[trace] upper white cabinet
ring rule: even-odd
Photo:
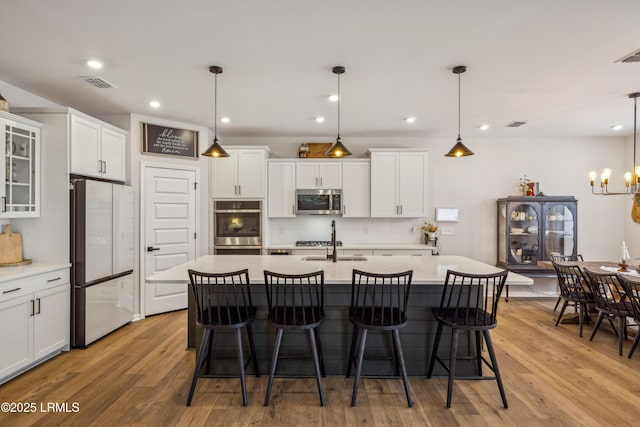
[[[36,217],[40,216],[40,138],[41,124],[9,113],[0,112],[0,125],[4,134],[5,148],[5,158],[0,163],[0,178],[4,183],[0,192],[0,217],[7,218]]]
[[[408,151],[371,150],[371,217],[421,217],[426,215],[427,187],[427,153],[422,151]]]
[[[312,161],[298,160],[296,163],[296,189],[342,189],[342,162],[336,161]]]
[[[268,217],[295,217],[295,201],[296,179],[296,163],[293,161],[284,161],[274,160],[268,162],[268,186],[267,209]]]
[[[70,139],[70,173],[80,175],[107,179],[124,182],[126,178],[125,168],[126,162],[126,132],[122,130],[87,116],[74,113],[70,115],[71,134]]]
[[[254,148],[224,148],[230,156],[225,158],[213,158],[210,160],[211,178],[211,198],[265,198],[265,177],[266,161],[268,149],[265,147],[256,147]]]
[[[342,165],[342,178],[343,182],[342,189],[342,209],[343,217],[370,217],[370,162],[367,160],[357,161],[345,160]]]

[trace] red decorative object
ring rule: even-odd
[[[535,183],[533,182],[529,182],[531,183],[527,183],[527,196],[534,196],[535,194]]]

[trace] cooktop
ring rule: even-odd
[[[332,242],[330,241],[296,241],[296,246],[319,246],[323,247],[326,246],[332,246]],[[342,246],[342,241],[336,241],[336,246]]]

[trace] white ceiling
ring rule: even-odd
[[[462,77],[462,139],[480,135],[505,137],[534,136],[606,136],[631,134],[633,126],[633,103],[626,95],[640,90],[640,63],[615,63],[618,59],[640,49],[640,0],[350,0],[183,0],[111,0],[107,1],[65,0],[4,0],[0,6],[0,80],[61,104],[92,114],[132,112],[213,127],[214,76],[207,69],[214,64],[225,68],[218,80],[218,118],[229,115],[231,123],[218,125],[218,135],[312,136],[335,138],[337,106],[326,98],[337,90],[337,79],[330,69],[337,64],[347,67],[341,78],[341,133],[345,141],[350,136],[447,136],[456,139],[458,79],[450,70],[455,64],[469,67]],[[96,74],[118,87],[113,89],[97,89],[77,77]],[[105,64],[101,71],[91,71],[84,63],[90,58],[100,58]],[[527,121],[521,128],[505,128],[512,121]],[[155,111],[147,105],[154,98],[163,104]],[[412,126],[402,120],[411,114],[418,119]],[[482,133],[477,126],[489,123],[492,129]],[[322,125],[313,121],[318,114],[327,117]],[[609,127],[619,123],[626,127],[617,133]]]

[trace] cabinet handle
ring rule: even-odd
[[[98,172],[100,172],[101,174],[102,170],[102,160],[98,160]]]
[[[30,316],[34,316],[35,312],[35,300],[31,299],[33,300],[30,300],[31,304],[31,311]]]
[[[241,195],[241,185],[238,185],[238,195]]]
[[[294,216],[296,212],[295,209],[295,205],[292,205],[292,213]]]
[[[6,212],[6,198],[4,195],[2,198],[2,212]]]
[[[343,215],[346,214],[346,205],[343,205],[342,208],[342,213]]]
[[[324,178],[320,177],[320,187],[324,186],[323,185],[323,179]]]
[[[8,290],[3,291],[2,294],[6,294],[18,291],[22,288],[19,287],[17,288],[16,288]]]
[[[34,314],[40,314],[41,312],[41,299],[39,298],[36,299],[37,303],[37,312]]]
[[[106,173],[107,171],[107,162],[105,161],[103,161],[104,170],[101,172]]]
[[[52,279],[48,279],[47,281],[48,283],[56,281],[61,280],[61,277],[59,277]]]

